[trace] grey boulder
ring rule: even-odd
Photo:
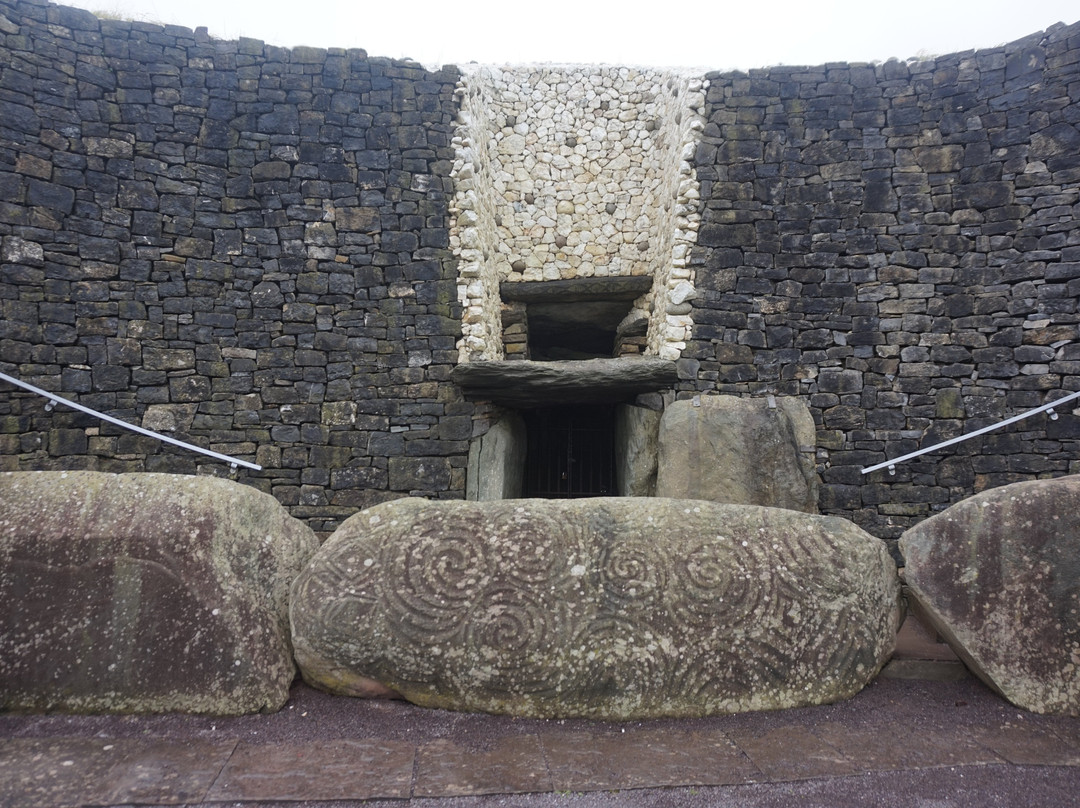
[[[280,709],[295,675],[287,617],[289,585],[319,544],[313,533],[270,496],[243,485],[215,478],[159,474],[119,475],[81,472],[0,473],[0,658],[0,705],[5,710],[79,712],[182,712],[228,715]]]
[[[294,584],[291,612],[295,656],[306,681],[335,694],[401,696],[423,706],[539,717],[622,719],[719,714],[827,703],[851,696],[871,680],[892,653],[899,617],[897,570],[883,543],[843,520],[778,509],[665,499],[598,498],[582,500],[518,500],[483,502],[433,502],[411,498],[384,503],[351,517],[330,537]]]
[[[819,484],[814,462],[816,434],[813,420],[804,402],[794,397],[745,398],[736,396],[698,396],[691,400],[676,401],[667,407],[660,422],[658,473],[655,495],[664,497],[703,499],[717,502],[785,508],[816,514]]]
[[[1080,715],[1080,475],[1057,479],[1022,482],[986,491],[963,501],[907,530],[900,539],[906,582],[936,628],[973,672],[1015,705],[1040,713]]]

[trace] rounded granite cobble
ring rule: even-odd
[[[457,134],[455,222],[450,241],[460,259],[459,298],[465,308],[461,359],[502,357],[503,351],[498,284],[626,275],[649,275],[655,278],[654,289],[633,304],[650,317],[648,352],[676,359],[689,335],[689,306],[678,308],[692,293],[692,276],[685,261],[699,222],[697,184],[690,161],[696,132],[704,126],[700,114],[705,102],[703,79],[655,69],[622,67],[542,65],[469,68],[457,87],[462,106]],[[680,298],[676,304],[667,299],[670,293]]]

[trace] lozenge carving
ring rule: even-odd
[[[882,543],[843,520],[775,509],[684,500],[600,498],[576,501],[518,500],[487,502],[392,501],[355,515],[330,538],[294,585],[291,612],[296,657],[306,681],[335,693],[366,694],[375,683],[421,705],[542,717],[581,716],[618,719],[715,714],[830,702],[853,695],[875,675],[891,653],[899,616],[897,572]]]

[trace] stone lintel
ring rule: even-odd
[[[624,357],[569,361],[513,361],[509,362],[483,361],[460,364],[452,372],[452,380],[460,386],[469,397],[511,406],[544,406],[562,404],[614,402],[628,399],[638,394],[671,387],[678,379],[677,364],[672,361],[655,357]]]
[[[515,301],[529,303],[578,302],[594,300],[633,300],[652,289],[654,278],[650,275],[627,276],[586,277],[562,280],[529,282],[501,282],[500,295],[503,301]]]

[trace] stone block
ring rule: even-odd
[[[1012,204],[1013,190],[1011,184],[1004,182],[977,182],[958,186],[953,190],[954,207],[959,208],[973,208],[977,210],[985,210]]]
[[[658,463],[658,441],[662,413],[648,408],[629,405],[619,405],[616,410],[615,438],[616,442],[616,483],[619,496],[636,497],[649,497],[655,495]]]
[[[28,134],[35,135],[40,130],[41,122],[39,117],[31,106],[17,103],[3,99],[0,103],[0,120],[4,121],[7,128]]]
[[[159,432],[185,432],[190,429],[195,417],[197,408],[197,404],[151,404],[146,410],[142,420],[143,428]]]
[[[380,228],[381,217],[377,208],[371,207],[349,207],[336,209],[335,218],[338,229],[342,230],[369,233],[377,232]]]
[[[440,419],[438,427],[438,433],[441,440],[457,441],[468,440],[472,437],[473,429],[473,421],[471,416],[447,416]]]
[[[116,157],[125,158],[130,158],[134,156],[134,144],[127,139],[104,137],[87,137],[82,140],[88,154],[112,158]]]
[[[293,586],[291,617],[296,659],[307,682],[333,693],[357,696],[400,695],[421,706],[545,718],[580,717],[613,720],[700,716],[828,703],[853,695],[871,680],[891,654],[899,624],[899,583],[884,543],[841,520],[767,508],[651,498],[602,498],[562,501],[439,502],[405,499],[378,505],[348,519],[324,545]]]
[[[1035,712],[1080,716],[1080,679],[1076,676],[1080,639],[1080,476],[1022,482],[986,491],[961,502],[906,531],[899,542],[905,557],[905,580],[937,630],[972,671],[1013,704]]]
[[[2,241],[2,247],[0,247],[0,258],[4,263],[19,264],[27,266],[40,267],[44,265],[44,249],[40,244],[15,236],[5,236]]]
[[[321,418],[321,422],[328,426],[350,426],[355,424],[357,412],[357,406],[355,402],[328,402],[322,406]]]
[[[169,379],[169,388],[171,401],[179,403],[186,402],[198,402],[210,400],[211,395],[211,384],[209,379],[199,376],[185,376]]]
[[[526,428],[524,420],[517,412],[508,411],[491,426],[486,433],[473,439],[470,444],[466,485],[466,499],[480,501],[521,498],[524,480],[526,445]]]
[[[142,352],[143,367],[148,370],[188,370],[195,367],[195,352],[191,350],[154,348],[146,347]]]
[[[390,231],[383,231],[381,235],[381,245],[382,249],[388,252],[410,252],[416,250],[419,246],[419,240],[417,234],[408,232]]]
[[[313,533],[286,513],[274,499],[251,488],[216,478],[150,474],[111,475],[92,472],[36,472],[0,475],[0,596],[7,605],[0,614],[0,701],[5,710],[96,712],[191,712],[218,715],[277,710],[285,703],[294,674],[287,615],[289,586],[318,545]]]
[[[818,388],[820,392],[845,393],[852,393],[861,391],[863,383],[861,372],[850,370],[843,370],[823,369],[818,375]]]
[[[130,379],[130,371],[124,367],[108,365],[95,365],[91,370],[93,389],[99,392],[103,392],[127,390]]]
[[[945,146],[928,146],[918,147],[914,149],[915,160],[923,171],[930,173],[942,173],[959,171],[964,166],[964,148],[959,145],[949,145]]]
[[[691,401],[676,401],[665,410],[659,428],[656,496],[786,508],[817,513],[818,483],[812,453],[817,441],[813,420],[803,401],[788,397],[770,399],[727,396],[702,396]]]
[[[396,491],[427,491],[432,492],[449,490],[450,484],[450,460],[444,457],[390,457],[389,462],[389,489]]]
[[[714,247],[745,247],[754,245],[756,241],[756,231],[752,225],[737,225],[715,224],[702,224],[698,232],[698,245]]]
[[[85,455],[88,448],[88,439],[84,429],[70,429],[58,428],[49,431],[48,442],[48,450],[50,455],[56,457],[75,455]]]
[[[159,210],[159,199],[154,183],[147,181],[125,180],[120,182],[118,198],[118,204],[125,208],[150,211]]]
[[[289,163],[282,161],[267,161],[256,164],[251,170],[251,175],[253,180],[260,181],[287,179],[292,175],[292,168]]]
[[[879,213],[894,212],[898,210],[899,205],[896,193],[891,183],[880,181],[873,181],[866,184],[863,202],[863,210],[873,213]]]
[[[715,352],[715,357],[718,362],[725,364],[751,364],[753,361],[753,350],[748,346],[725,342],[716,343]]]
[[[1080,150],[1080,129],[1075,125],[1068,123],[1059,123],[1050,126],[1043,130],[1035,133],[1031,136],[1030,156],[1035,159],[1043,160],[1063,154],[1074,154]]]
[[[73,188],[32,179],[27,183],[27,201],[30,205],[39,206],[52,210],[58,213],[65,214],[71,213],[75,200],[75,192]]]
[[[823,413],[823,421],[827,429],[843,430],[847,431],[860,428],[865,425],[866,413],[862,408],[848,405],[841,405],[830,408]]]

